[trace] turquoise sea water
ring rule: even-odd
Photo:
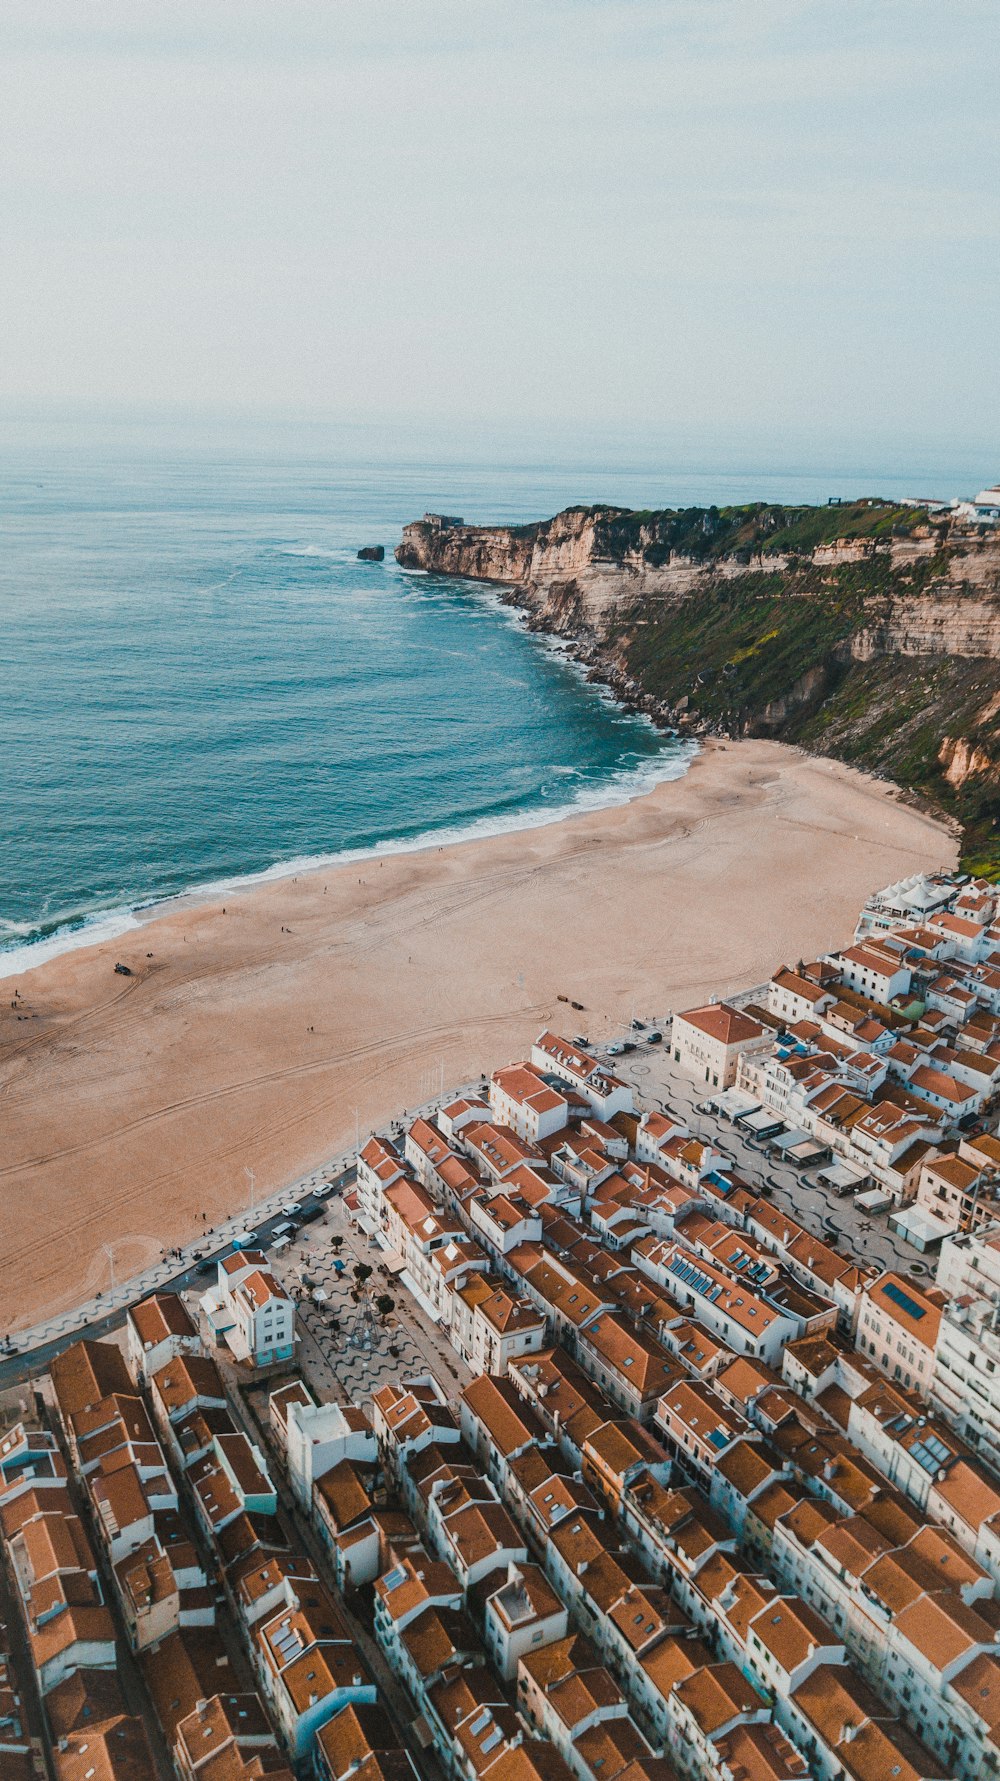
[[[527,633],[488,589],[401,572],[390,557],[404,523],[430,507],[474,519],[527,520],[577,500],[606,499],[637,505],[774,495],[808,499],[857,490],[857,480],[778,475],[686,476],[645,465],[607,468],[352,458],[350,445],[296,434],[211,439],[73,428],[41,439],[14,427],[0,431],[0,949],[6,971],[127,921],[136,904],[328,856],[549,820],[568,808],[614,802],[685,765],[677,745],[616,708],[555,649]],[[385,565],[358,564],[359,545],[384,543]]]

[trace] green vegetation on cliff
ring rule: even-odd
[[[936,551],[914,564],[894,566],[888,554],[820,568],[807,557],[784,568],[747,575],[709,574],[690,597],[670,601],[649,594],[621,607],[609,625],[608,644],[630,677],[652,698],[712,728],[733,734],[768,735],[836,757],[890,779],[954,817],[964,827],[963,858],[969,870],[1000,878],[1000,797],[1000,735],[985,713],[1000,690],[1000,664],[992,657],[892,653],[877,649],[860,659],[856,640],[892,609],[893,600],[923,594],[942,571],[943,559]],[[948,739],[958,739],[978,756],[976,768],[954,785],[948,778]]]
[[[578,638],[591,661],[627,696],[696,735],[705,729],[736,735],[767,735],[830,754],[891,779],[962,824],[966,866],[1000,879],[1000,536],[947,513],[872,498],[817,507],[759,502],[735,506],[634,511],[608,506],[571,508],[528,527],[408,527],[396,558],[410,566],[504,583],[540,628]]]
[[[727,558],[750,561],[754,556],[809,552],[842,538],[877,541],[910,535],[928,524],[928,510],[868,499],[854,502],[815,507],[755,503],[739,506],[634,511],[598,509],[584,510],[600,518],[602,543],[613,554],[639,551],[650,566],[658,566],[675,554],[706,562]]]

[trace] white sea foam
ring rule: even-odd
[[[624,805],[652,790],[655,785],[683,777],[698,748],[692,743],[678,743],[676,751],[650,758],[633,767],[621,769],[599,784],[585,785],[564,802],[545,807],[482,816],[471,821],[422,832],[410,837],[389,839],[371,846],[303,856],[275,863],[258,871],[203,883],[168,898],[142,902],[94,913],[78,925],[66,925],[39,939],[0,952],[0,979],[24,973],[62,954],[100,943],[140,928],[153,912],[166,915],[172,907],[197,902],[308,872],[327,870],[351,863],[476,841],[546,826],[589,811]],[[0,925],[10,930],[16,925],[4,922]]]
[[[67,924],[36,940],[26,940],[24,944],[0,952],[0,979],[10,977],[32,969],[59,955],[117,937],[142,925],[133,907],[121,907],[94,913],[84,918],[80,925]],[[3,922],[2,927],[9,930],[14,924]]]

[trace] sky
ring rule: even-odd
[[[818,437],[845,449],[954,444],[1000,460],[1000,155],[1000,61],[995,0],[520,0],[2,0],[0,29],[0,413],[103,409],[296,414],[477,428],[502,425],[667,434],[694,441]]]

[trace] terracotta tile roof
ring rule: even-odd
[[[745,1043],[764,1036],[764,1028],[760,1023],[724,1001],[684,1011],[676,1017],[699,1030],[712,1039],[727,1046]]]
[[[729,1661],[707,1665],[678,1681],[674,1694],[682,1706],[689,1712],[703,1734],[709,1737],[739,1715],[758,1712],[764,1707],[764,1699],[735,1665]]]
[[[176,1293],[155,1294],[130,1309],[129,1317],[141,1342],[153,1346],[166,1339],[171,1335],[187,1339],[196,1338],[197,1332],[183,1299]]]
[[[112,1344],[96,1342],[88,1339],[73,1344],[52,1360],[49,1369],[56,1397],[63,1415],[67,1417],[117,1392],[132,1396],[134,1388],[120,1350]]]

